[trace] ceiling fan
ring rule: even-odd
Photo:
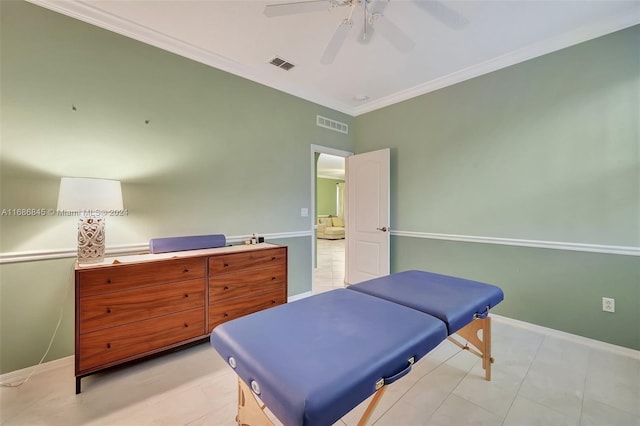
[[[390,0],[312,0],[296,2],[273,4],[267,4],[263,13],[268,17],[274,17],[312,12],[329,11],[339,8],[348,8],[349,12],[347,17],[342,20],[325,49],[320,62],[326,64],[331,64],[340,50],[353,26],[354,13],[360,13],[357,9],[362,9],[363,19],[363,25],[359,40],[363,42],[368,42],[374,30],[385,38],[398,50],[402,52],[408,52],[414,47],[415,43],[404,31],[385,16],[383,12]],[[453,10],[434,0],[412,0],[419,6],[446,24],[454,28],[461,28],[468,23],[465,18]]]

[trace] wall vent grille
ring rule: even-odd
[[[295,65],[281,58],[276,56],[269,63],[279,68],[283,69],[287,71],[291,70]]]
[[[317,126],[325,128],[346,134],[348,134],[348,125],[319,115],[317,115]]]

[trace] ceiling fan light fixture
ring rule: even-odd
[[[299,0],[288,3],[266,4],[264,14],[268,17],[273,17],[325,10],[329,5],[329,11],[339,7],[349,7],[349,13],[347,18],[342,20],[325,49],[320,59],[320,63],[326,65],[332,64],[345,42],[349,31],[354,25],[352,18],[357,11],[362,10],[363,18],[362,30],[356,39],[363,44],[368,44],[372,38],[374,31],[374,27],[379,27],[379,33],[401,52],[408,52],[414,47],[415,43],[401,28],[385,18],[384,11],[389,0]],[[430,2],[439,0],[412,0],[419,2]]]

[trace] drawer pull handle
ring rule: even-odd
[[[276,304],[276,302],[277,301],[273,300],[271,301],[272,305]]]
[[[277,277],[274,276],[270,279],[272,280],[276,280]]]
[[[227,267],[230,265],[228,263],[223,263],[225,264],[222,266]]]
[[[276,258],[274,255],[271,259],[272,261],[275,260],[276,260]]]
[[[185,270],[182,272],[187,273],[189,272],[189,269],[183,269]]]
[[[185,298],[188,298],[189,296],[188,292],[187,294],[186,292],[184,295]]]
[[[111,344],[109,343],[107,343],[106,346],[107,349],[110,349],[111,348]]]
[[[112,312],[110,308],[107,308],[106,313],[109,314]]]
[[[224,286],[223,290],[229,290],[229,287],[228,286]]]
[[[184,325],[185,328],[188,328],[189,326],[186,322]]]
[[[227,313],[224,313],[223,315],[225,318],[229,316]]]
[[[111,283],[111,279],[107,279],[107,284],[110,284]]]

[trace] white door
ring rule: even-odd
[[[345,281],[349,284],[354,284],[366,280],[390,274],[390,237],[389,230],[390,218],[389,209],[390,149],[386,149],[355,155],[346,158],[346,179],[347,217],[345,228],[347,248],[346,253],[346,274]]]

